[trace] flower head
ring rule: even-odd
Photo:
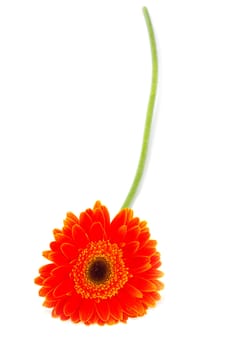
[[[74,323],[83,322],[88,325],[93,323],[104,324],[114,324],[121,321],[126,322],[129,317],[135,317],[144,315],[149,307],[153,307],[160,298],[159,291],[163,288],[163,284],[158,279],[164,274],[157,269],[161,266],[160,255],[156,248],[156,241],[150,239],[150,234],[146,222],[134,217],[132,209],[123,209],[110,223],[110,217],[107,208],[97,201],[93,209],[88,209],[77,218],[74,214],[68,212],[62,230],[57,229],[53,230],[55,241],[50,243],[50,250],[43,252],[43,256],[52,262],[39,269],[40,276],[35,279],[35,283],[41,286],[39,295],[46,298],[43,305],[52,309],[52,317],[59,317],[63,320],[71,319]]]

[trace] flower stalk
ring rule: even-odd
[[[135,176],[130,189],[126,198],[122,206],[122,209],[131,207],[132,203],[134,200],[144,172],[147,157],[148,153],[149,142],[150,138],[152,121],[157,89],[158,75],[158,63],[155,36],[150,16],[147,8],[143,6],[143,13],[145,20],[148,32],[149,39],[151,51],[152,67],[152,75],[150,93],[147,109],[147,112],[145,122],[142,144],[140,155]]]

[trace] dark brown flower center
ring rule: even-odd
[[[110,272],[110,267],[108,262],[104,258],[100,257],[99,257],[89,264],[88,271],[87,270],[88,279],[96,284],[100,284],[106,282],[109,277],[111,270]]]

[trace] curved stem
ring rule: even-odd
[[[158,64],[155,37],[149,13],[146,7],[144,7],[143,12],[148,32],[150,44],[151,51],[152,65],[152,76],[150,94],[147,109],[146,119],[145,122],[143,138],[140,156],[135,176],[132,184],[128,194],[122,206],[122,209],[130,207],[132,202],[133,201],[143,175],[144,171],[145,164],[148,152],[149,141],[152,122],[153,113],[156,95],[157,88],[158,74]]]

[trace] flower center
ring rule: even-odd
[[[128,269],[125,265],[122,251],[115,242],[112,244],[108,241],[99,241],[95,242],[90,242],[85,249],[81,251],[77,258],[77,261],[72,270],[72,276],[76,292],[86,299],[94,299],[98,302],[103,299],[106,299],[116,295],[128,280]]]
[[[110,274],[110,267],[106,259],[101,257],[97,257],[96,260],[91,262],[87,271],[87,275],[88,279],[94,283],[98,284],[103,283],[107,280]]]

